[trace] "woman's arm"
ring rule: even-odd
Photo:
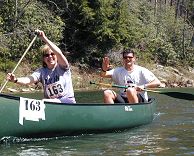
[[[58,62],[60,65],[67,67],[69,66],[68,60],[67,59],[63,54],[59,47],[54,44],[53,42],[48,39],[43,31],[37,30],[36,29],[36,33],[38,33],[40,38],[46,43],[55,54],[57,56]]]
[[[34,77],[31,76],[25,77],[16,78],[15,74],[9,73],[7,75],[7,79],[8,81],[23,85],[27,85],[32,84],[36,82],[34,78]]]

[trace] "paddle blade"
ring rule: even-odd
[[[193,101],[194,99],[194,94],[181,92],[174,91],[170,91],[168,92],[164,92],[160,93],[174,98],[180,99],[189,100]]]

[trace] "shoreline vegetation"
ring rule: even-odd
[[[171,88],[190,87],[194,87],[194,69],[190,68],[189,70],[183,69],[179,69],[171,67],[165,67],[161,65],[153,64],[146,68],[148,68],[157,76],[162,83],[161,89],[162,88]],[[111,81],[106,79],[101,78],[100,75],[101,69],[80,70],[78,66],[72,66],[71,68],[72,74],[72,78],[74,89],[75,91],[90,90],[101,90],[105,89],[104,86],[101,86],[91,85],[89,81],[106,83],[111,83]],[[4,93],[8,93],[12,92],[12,93],[33,92],[38,92],[42,91],[42,87],[41,84],[32,85],[28,86],[23,86],[9,82],[8,83],[3,91]],[[24,64],[20,67],[19,67],[15,74],[18,76],[23,76],[28,75],[33,72],[28,67],[28,65],[24,65]],[[1,73],[1,79],[2,77],[1,83],[1,87],[5,81],[5,73]]]

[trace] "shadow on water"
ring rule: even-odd
[[[192,100],[190,101],[194,100],[194,94],[189,93],[177,92],[162,92],[164,93],[160,93],[174,98],[175,98],[187,100]]]

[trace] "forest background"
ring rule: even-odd
[[[120,51],[125,48],[131,47],[135,50],[139,64],[154,70],[156,75],[163,79],[166,72],[163,68],[173,69],[177,75],[194,74],[194,35],[193,31],[194,21],[194,0],[0,0],[0,81],[1,85],[4,83],[7,72],[11,72],[34,37],[34,30],[39,29],[43,30],[49,38],[59,46],[67,57],[72,66],[72,72],[74,88],[83,88],[90,87],[88,81],[104,81],[98,76],[100,69],[103,56],[108,55],[111,59],[113,66],[121,65],[120,56]],[[16,71],[16,76],[23,76],[27,75],[42,65],[40,47],[44,44],[37,38],[35,42]],[[177,81],[175,76],[169,75],[164,81]]]

